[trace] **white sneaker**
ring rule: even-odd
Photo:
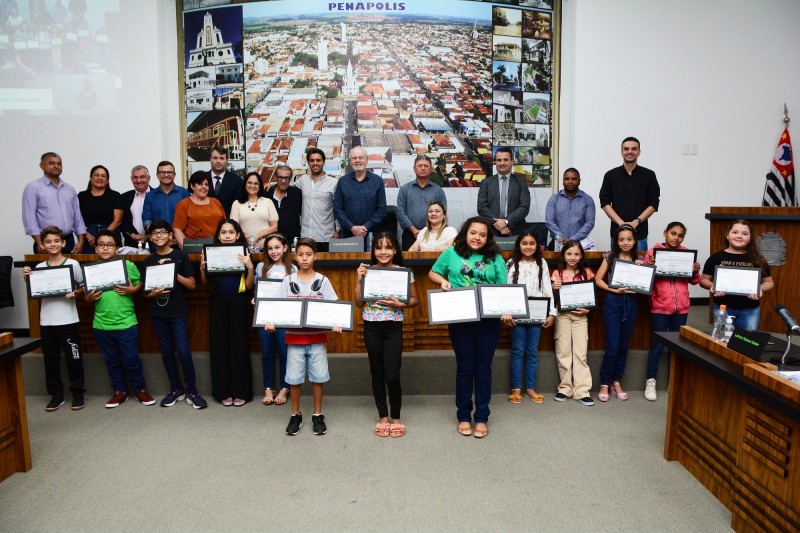
[[[656,386],[656,380],[653,378],[651,378],[646,381],[644,396],[647,400],[652,401],[657,401]]]

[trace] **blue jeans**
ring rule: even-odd
[[[474,408],[474,423],[486,423],[490,414],[489,404],[491,397],[492,362],[500,334],[500,319],[487,318],[477,322],[448,324],[449,334],[456,358],[457,369],[456,382],[456,396],[457,416],[458,422],[470,422],[473,418],[473,392],[475,397]]]
[[[674,314],[670,315],[653,313],[651,316],[651,328],[653,332],[675,332],[679,331],[681,326],[687,323],[688,314]],[[660,355],[663,349],[663,345],[655,340],[653,336],[651,347],[648,354],[648,358],[646,379],[655,379],[657,376],[658,365]]]
[[[115,391],[127,391],[127,385],[125,381],[125,371],[127,371],[131,386],[136,391],[145,388],[145,382],[142,364],[137,348],[138,326],[133,326],[123,330],[106,330],[94,329],[94,334],[105,360],[111,381],[112,386]]]
[[[197,393],[195,370],[188,340],[188,324],[186,318],[166,318],[152,317],[153,326],[161,349],[164,366],[170,382],[171,390],[179,391],[183,390],[177,368],[175,357],[180,361],[184,379],[186,386],[185,391],[189,393]]]
[[[759,329],[760,319],[760,307],[754,307],[756,308],[744,309],[734,309],[728,308],[727,311],[728,315],[734,317],[733,322],[734,325],[751,331],[756,331]],[[719,305],[715,304],[712,304],[712,317],[719,309]]]
[[[605,352],[600,371],[600,385],[609,385],[614,381],[621,380],[626,367],[629,343],[633,332],[637,311],[637,300],[635,295],[621,295],[610,293],[605,295],[603,311],[605,327]]]
[[[526,389],[535,389],[537,377],[538,365],[538,347],[541,331],[541,326],[537,325],[519,325],[511,328],[511,352],[510,363],[511,385],[511,389],[521,389],[521,377],[523,358],[525,359]]]
[[[263,381],[264,388],[275,388],[275,354],[277,351],[280,367],[280,388],[288,388],[286,381],[287,347],[285,340],[285,329],[277,329],[273,332],[269,332],[261,328],[259,332],[262,359]]]
[[[304,383],[305,379],[306,369],[308,372],[308,380],[312,383],[325,383],[330,380],[328,364],[326,343],[317,343],[319,344],[299,345],[287,345],[287,364],[286,381],[291,385],[300,385]]]

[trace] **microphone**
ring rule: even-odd
[[[786,325],[789,332],[800,332],[800,326],[796,320],[792,316],[784,305],[777,305],[775,308],[775,312],[779,315]]]

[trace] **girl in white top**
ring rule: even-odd
[[[279,215],[273,201],[267,197],[260,174],[251,171],[246,177],[243,190],[237,201],[232,204],[230,217],[239,223],[247,240],[252,234],[259,249],[264,249],[264,238],[277,231]]]
[[[409,251],[435,251],[440,252],[451,246],[458,232],[454,227],[447,226],[447,215],[445,206],[439,201],[434,200],[428,205],[426,227],[419,232],[414,243],[409,249]]]

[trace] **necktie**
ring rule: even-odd
[[[507,215],[508,193],[508,176],[501,176],[500,181],[500,217],[504,219]]]
[[[214,191],[215,195],[218,195],[221,184],[221,177],[217,176],[215,176],[216,183],[215,183],[214,187]]]

